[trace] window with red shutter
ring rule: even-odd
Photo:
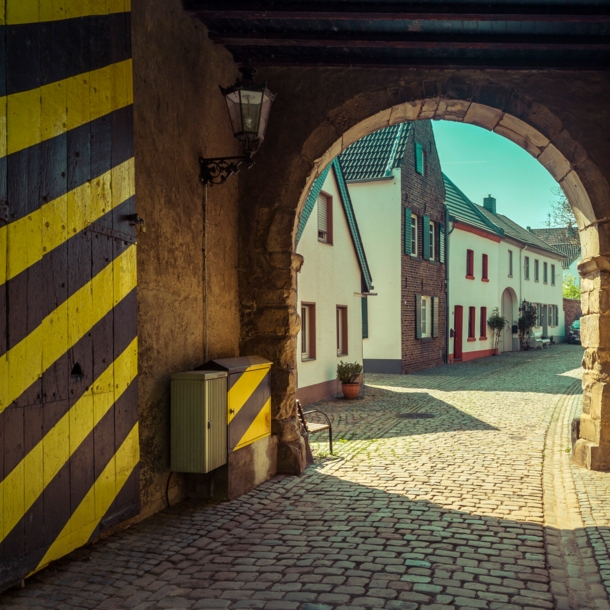
[[[486,307],[480,307],[480,339],[483,340],[487,339],[486,332],[487,334],[487,324],[486,311],[487,311]]]
[[[474,251],[469,249],[467,250],[466,265],[466,279],[474,279]]]

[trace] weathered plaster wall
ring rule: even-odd
[[[238,155],[219,87],[234,83],[237,71],[229,53],[208,40],[204,27],[185,13],[179,0],[132,0],[132,27],[134,78],[136,187],[138,214],[145,219],[147,233],[139,234],[138,257],[138,300],[141,466],[141,487],[143,515],[162,508],[169,469],[169,378],[171,373],[191,368],[205,362],[207,337],[209,358],[234,356],[238,354],[239,326],[237,277],[237,180],[208,189],[207,210],[207,257],[208,295],[205,299],[204,274],[204,188],[198,181],[198,156]],[[182,494],[182,477],[175,476],[171,498]]]
[[[610,129],[610,108],[605,102],[610,95],[609,74],[600,72],[463,70],[452,71],[289,68],[264,69],[259,75],[278,94],[270,118],[266,141],[257,157],[257,166],[252,172],[242,173],[240,193],[242,344],[252,351],[265,352],[276,364],[272,379],[274,425],[286,452],[277,465],[283,472],[298,471],[303,463],[294,407],[297,317],[295,279],[298,261],[292,253],[299,209],[310,186],[323,167],[353,141],[388,124],[403,120],[440,118],[477,123],[518,143],[541,161],[564,187],[569,200],[576,203],[585,264],[580,270],[590,275],[592,290],[596,283],[606,285],[610,263],[599,255],[610,256],[610,229],[603,222],[610,219],[610,158],[607,134]],[[610,374],[610,357],[604,355],[604,366],[599,365],[597,345],[610,344],[610,314],[606,304],[589,298],[591,319],[590,342],[591,351],[585,359],[590,372],[586,382],[586,392],[601,391]],[[599,431],[599,422],[590,430],[591,443]],[[610,423],[607,436],[610,456]]]

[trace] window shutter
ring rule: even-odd
[[[428,261],[430,257],[430,218],[424,215],[420,218],[422,218],[422,257]]]
[[[439,223],[439,263],[445,263],[445,226],[443,223]]]
[[[412,209],[404,207],[404,254],[411,254],[411,223]]]
[[[415,339],[421,339],[421,294],[415,294]]]
[[[362,305],[362,335],[363,339],[368,337],[368,302],[367,297],[362,297],[361,303]]]
[[[318,231],[320,232],[327,233],[328,229],[328,207],[327,198],[323,195],[319,195],[317,200],[318,218]]]
[[[423,149],[421,144],[416,142],[415,145],[415,166],[416,172],[422,175],[424,174],[424,154]]]
[[[431,336],[435,338],[438,337],[439,313],[439,307],[438,305],[439,301],[438,297],[432,297],[431,300],[432,305],[431,320],[432,327],[431,332]]]

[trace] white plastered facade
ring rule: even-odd
[[[314,206],[297,246],[297,253],[303,256],[304,260],[298,279],[299,314],[303,303],[315,303],[315,358],[309,360],[301,354],[302,332],[298,336],[298,355],[297,366],[299,390],[311,388],[311,395],[317,399],[329,394],[322,385],[336,379],[337,364],[341,361],[362,363],[362,338],[361,271],[342,204],[333,169],[330,170],[321,191],[332,198],[332,219],[333,228],[332,245],[318,241],[318,203]],[[336,314],[337,306],[346,306],[348,319],[347,355],[338,356]],[[315,386],[319,386],[317,395]]]
[[[392,179],[357,182],[349,182],[348,187],[373,280],[375,296],[368,298],[368,336],[363,343],[364,360],[395,360],[399,371],[402,355],[401,332],[401,227],[402,218],[401,197],[401,169],[394,169]]]

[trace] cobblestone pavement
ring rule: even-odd
[[[492,610],[610,608],[606,588],[610,586],[610,528],[610,474],[591,473],[570,465],[569,423],[580,407],[580,347],[559,345],[543,351],[508,354],[405,376],[368,375],[365,397],[356,401],[330,400],[317,405],[332,416],[337,440],[334,457],[325,455],[323,437],[315,444],[319,461],[301,477],[278,477],[235,501],[214,505],[186,502],[96,544],[76,552],[29,579],[25,588],[0,597],[0,608],[129,608],[138,609],[203,608],[305,610],[359,609],[434,610],[485,608]],[[435,417],[412,419],[427,413]]]

